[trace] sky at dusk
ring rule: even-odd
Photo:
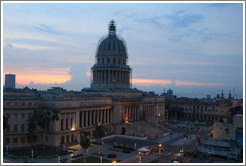
[[[160,94],[165,89],[171,88],[177,96],[204,97],[209,94],[213,97],[223,90],[226,98],[230,89],[237,98],[243,98],[243,3],[237,3],[64,3],[60,3],[3,3],[3,75],[10,73],[16,74],[17,88],[28,87],[43,90],[55,86],[59,86],[69,90],[79,91],[85,87],[90,87],[90,69],[95,62],[95,54],[99,40],[108,33],[108,25],[110,20],[115,19],[118,35],[124,38],[127,46],[128,56],[128,63],[132,69],[133,87],[146,91],[154,91]]]

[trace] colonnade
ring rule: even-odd
[[[130,71],[116,70],[112,70],[107,69],[103,70],[94,70],[93,73],[93,82],[96,83],[129,83],[130,77]]]
[[[139,109],[138,105],[125,105],[124,110],[123,116],[125,120],[127,119],[129,121],[134,121],[138,119],[139,118],[138,115],[138,107]]]
[[[156,114],[155,110],[155,106],[153,105],[149,105],[151,106],[143,106],[143,111],[145,116],[155,116]]]
[[[81,111],[79,113],[79,127],[82,128],[87,127],[91,127],[99,123],[100,121],[103,124],[110,123],[112,120],[112,110],[110,109],[103,109],[101,110],[97,110]]]

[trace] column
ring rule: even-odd
[[[107,110],[104,110],[104,123],[107,123],[106,118]]]
[[[93,120],[93,124],[96,124],[96,110],[94,110],[93,115],[94,113]]]
[[[103,119],[102,114],[102,110],[100,110],[100,121],[102,124],[102,117]]]
[[[85,121],[86,119],[85,124],[86,124],[85,127],[88,127],[88,111],[86,111],[85,114]]]
[[[90,112],[90,122],[89,126],[92,126],[92,110],[90,110],[89,114]]]
[[[106,114],[107,118],[107,122],[105,123],[109,123],[109,109],[107,109],[107,116]]]
[[[99,110],[96,111],[97,117],[97,125],[100,121],[99,116]]]
[[[109,112],[109,116],[110,118],[109,122],[113,122],[112,115],[112,110],[110,108]]]
[[[115,75],[116,77],[115,78],[117,84],[118,82],[118,71],[115,71]]]
[[[100,70],[99,74],[100,72],[100,83],[102,83],[102,79],[103,75],[102,74],[102,70]]]
[[[81,117],[82,129],[84,126],[84,113],[85,112],[81,111]]]

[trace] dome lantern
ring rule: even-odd
[[[115,35],[116,29],[115,23],[112,19],[112,21],[110,21],[109,28],[109,35]]]

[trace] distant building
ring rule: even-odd
[[[5,89],[15,89],[15,77],[17,77],[13,74],[6,74],[5,77]]]
[[[173,94],[173,90],[172,89],[168,89],[166,93],[164,90],[163,96],[164,94],[165,100],[170,101],[172,101],[174,98]]]
[[[182,97],[172,101],[168,101],[167,103],[171,109],[176,107],[179,108],[182,113],[182,119],[179,120],[182,120],[187,121],[212,122],[224,120],[222,119],[231,117],[233,108],[234,108],[239,106],[239,102],[225,99],[217,100],[207,100],[192,98]]]

